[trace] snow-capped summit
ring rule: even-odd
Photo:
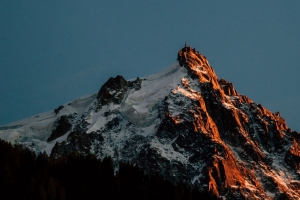
[[[285,120],[281,118],[279,113],[272,113],[259,104],[255,103],[246,96],[240,94],[234,89],[233,84],[223,79],[219,79],[205,57],[191,47],[186,46],[178,52],[177,62],[155,74],[140,78],[130,80],[126,80],[121,76],[109,79],[101,88],[98,93],[81,98],[61,106],[52,111],[0,127],[0,138],[15,143],[23,144],[38,153],[45,151],[54,158],[75,151],[84,154],[92,153],[101,158],[108,156],[112,157],[117,167],[119,161],[130,162],[144,169],[148,174],[161,173],[166,179],[176,182],[182,182],[204,191],[208,191],[214,196],[239,199],[300,199],[300,133],[293,131],[287,127]]]

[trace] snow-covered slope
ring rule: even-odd
[[[182,182],[205,191],[209,191],[212,195],[238,199],[300,199],[300,134],[289,129],[279,113],[272,113],[259,104],[255,104],[247,96],[239,94],[230,82],[223,79],[219,79],[205,57],[190,47],[185,47],[178,52],[177,62],[153,75],[126,81],[122,76],[111,78],[102,86],[98,93],[80,98],[59,107],[53,111],[45,113],[0,127],[0,138],[15,143],[22,144],[32,149],[37,153],[45,151],[53,157],[67,154],[74,151],[84,154],[92,153],[101,158],[108,156],[112,157],[117,167],[119,161],[130,162],[142,168],[149,174],[160,173],[166,178],[175,182]]]
[[[33,150],[37,153],[46,151],[50,155],[52,149],[55,143],[56,142],[60,142],[66,139],[67,134],[60,137],[51,142],[47,142],[47,140],[52,131],[55,126],[55,123],[61,116],[66,115],[68,116],[74,114],[78,116],[74,121],[78,120],[81,116],[88,108],[95,99],[97,94],[92,94],[94,95],[84,96],[77,99],[72,102],[65,104],[63,108],[59,109],[59,113],[57,115],[54,110],[36,115],[31,117],[2,126],[0,126],[0,135],[1,139],[6,140],[12,143],[12,144],[17,143],[22,144]]]
[[[68,135],[74,129],[71,129],[66,133],[60,137],[48,142],[47,141],[52,132],[58,126],[54,124],[59,120],[61,116],[68,116],[75,115],[72,118],[71,124],[77,124],[82,122],[82,116],[89,116],[84,120],[89,124],[86,128],[86,132],[89,133],[102,129],[110,120],[113,116],[109,118],[103,116],[103,114],[113,110],[119,110],[124,119],[138,127],[138,132],[142,132],[142,135],[147,135],[154,131],[154,123],[157,118],[158,113],[157,108],[161,101],[180,83],[181,79],[187,71],[185,68],[180,67],[177,62],[154,74],[142,78],[141,89],[137,91],[133,88],[128,90],[124,99],[121,104],[112,104],[103,106],[99,112],[99,110],[95,111],[95,108],[98,102],[96,94],[81,97],[71,102],[65,104],[52,111],[39,114],[35,116],[8,124],[0,127],[0,138],[9,141],[14,144],[15,143],[23,144],[33,150],[37,153],[45,151],[50,155],[52,149],[56,142],[60,143],[66,139]],[[110,93],[114,94],[115,91],[111,90]]]

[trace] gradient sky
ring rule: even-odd
[[[154,73],[176,61],[177,53],[183,46],[185,41],[208,58],[218,77],[232,82],[239,93],[244,94],[274,112],[279,111],[292,129],[300,131],[300,8],[300,1],[188,1],[98,1],[62,1],[50,0],[16,1],[2,0],[0,6],[0,125],[55,109],[60,105],[84,95],[95,93],[108,78],[119,74],[129,79]]]

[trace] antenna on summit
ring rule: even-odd
[[[187,47],[186,44],[186,40],[185,43],[185,47]]]

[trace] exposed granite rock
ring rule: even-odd
[[[112,102],[118,104],[123,100],[124,96],[127,91],[128,87],[127,81],[123,78],[123,76],[118,75],[117,77],[113,78],[112,77],[103,85],[98,93],[97,98],[103,106],[104,105],[105,105]]]
[[[236,96],[237,94],[236,90],[234,88],[233,84],[229,82],[224,79],[220,79],[219,82],[219,83],[222,88],[222,89],[226,95],[232,96]]]
[[[130,81],[128,81],[128,87],[130,88],[134,88],[136,90],[140,90],[141,89],[142,79],[141,80],[138,76],[137,79]]]
[[[54,109],[54,113],[57,115],[62,108],[63,110],[64,106],[62,105],[61,104],[58,108]]]
[[[58,118],[54,124],[53,129],[47,141],[48,142],[52,141],[62,136],[67,133],[67,132],[71,130],[72,126],[72,121],[75,119],[76,115],[77,114],[71,114],[69,115],[63,115]]]
[[[212,164],[206,165],[207,169],[206,173],[208,190],[216,196],[224,195],[228,198],[233,197],[238,199],[242,199],[249,195],[253,197],[258,195],[249,191],[236,189],[232,194],[232,186],[245,188],[245,182],[250,182],[255,186],[257,191],[262,191],[266,189],[275,193],[280,199],[285,196],[289,199],[293,198],[284,183],[269,175],[271,168],[261,169],[258,167],[273,166],[273,160],[280,156],[284,155],[286,147],[290,145],[290,138],[295,138],[299,135],[289,130],[284,119],[280,117],[279,112],[273,113],[269,111],[259,104],[253,103],[248,97],[238,94],[231,83],[223,79],[218,79],[214,72],[207,62],[206,58],[190,47],[184,47],[178,54],[178,60],[180,65],[186,67],[189,71],[193,79],[198,79],[201,90],[201,94],[197,95],[198,106],[191,109],[198,117],[201,116],[200,120],[195,120],[197,126],[194,130],[211,138],[206,146],[215,146],[212,141],[218,140],[221,147],[215,148],[214,153],[204,151],[209,158],[216,158],[205,160]],[[286,155],[285,160],[289,165],[295,169],[295,175],[299,169],[299,147],[298,143],[294,141]],[[174,116],[166,114],[172,118],[175,125],[178,126],[181,116]],[[184,84],[185,92],[192,91],[188,84]],[[250,170],[255,165],[255,173]],[[235,155],[233,156],[224,156],[224,151],[228,155]],[[233,173],[236,177],[231,177]],[[297,194],[297,189],[293,191]],[[180,120],[184,122],[188,120],[186,120]],[[235,160],[238,156],[239,160]],[[259,175],[259,179],[255,178]],[[234,184],[234,180],[238,182]],[[245,177],[252,177],[251,179]]]
[[[64,141],[61,143],[56,143],[52,150],[51,155],[51,157],[55,157],[64,156],[72,152],[80,152],[80,153],[85,155],[89,153],[90,153],[90,148],[91,142],[88,134],[80,132],[71,132],[68,137],[66,141]]]
[[[292,144],[287,153],[286,154],[285,160],[287,164],[296,170],[300,170],[300,146],[298,142],[294,139]]]

